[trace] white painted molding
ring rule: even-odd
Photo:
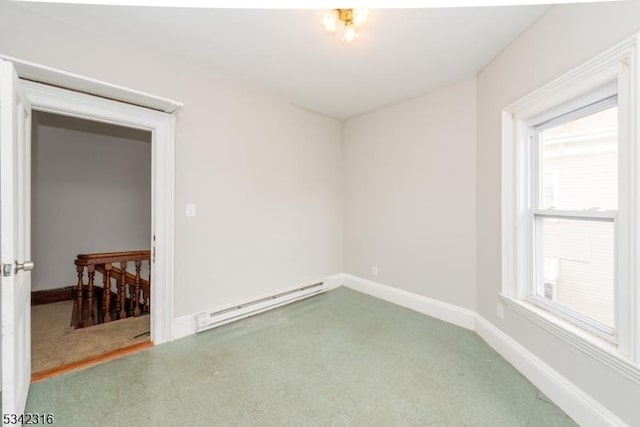
[[[196,313],[175,318],[173,322],[173,335],[172,339],[174,340],[186,337],[192,335],[196,334]]]
[[[597,401],[536,356],[504,332],[473,311],[451,304],[446,303],[351,275],[343,274],[344,286],[462,327],[473,330],[566,413],[582,426],[628,426],[623,421]],[[621,372],[630,378],[629,373]],[[603,362],[600,358],[596,359]]]
[[[343,286],[344,278],[345,275],[343,273],[339,273],[328,277],[323,280],[324,286],[326,290],[332,290],[337,288],[341,286]]]
[[[530,306],[511,304],[517,312],[590,355],[637,381],[638,369],[630,366],[640,366],[640,269],[635,267],[640,254],[640,185],[635,185],[640,169],[640,150],[635,149],[640,143],[640,135],[636,122],[640,99],[640,35],[634,35],[506,107],[502,112],[501,219],[501,257],[502,275],[501,292],[505,297],[523,301],[531,296],[534,276],[540,277],[540,266],[535,263],[534,250],[534,218],[536,214],[531,203],[531,195],[534,191],[529,172],[531,159],[528,142],[530,127],[564,112],[587,105],[617,92],[620,119],[619,140],[620,197],[618,214],[610,220],[615,221],[616,281],[615,334],[608,334],[616,340],[620,355],[613,356],[585,343],[579,336],[569,336],[572,330],[551,325],[548,318],[542,323],[536,313],[526,313]],[[581,322],[578,316],[568,316],[565,310],[564,315],[587,330],[591,327],[587,322]],[[625,363],[625,358],[631,359],[631,363]]]
[[[346,287],[447,322],[474,331],[485,341],[575,421],[586,427],[606,426],[629,427],[626,423],[601,404],[496,326],[474,312],[464,308],[347,274],[339,274],[323,279],[325,290],[332,290],[342,285]],[[174,321],[174,340],[196,334],[196,314],[178,317]]]
[[[626,39],[552,81],[505,107],[504,112],[519,114],[518,118],[526,117],[530,118],[558,104],[558,99],[564,101],[585,92],[585,88],[595,88],[609,81],[611,77],[615,77],[615,67],[612,72],[612,66],[628,60],[632,56],[639,42],[640,33]]]
[[[614,426],[627,426],[627,424],[597,401],[536,356],[500,329],[479,315],[475,318],[475,332],[555,403],[559,407],[581,426],[589,427]]]
[[[173,335],[174,269],[174,186],[175,142],[175,115],[70,90],[23,80],[23,86],[34,110],[152,131],[152,233],[156,240],[149,242],[152,249],[152,276],[154,280],[154,291],[151,296],[151,338],[155,345],[170,341]]]
[[[615,370],[627,378],[640,384],[640,367],[624,357],[613,344],[585,331],[578,327],[528,303],[519,301],[502,295],[500,300],[515,313],[525,318],[579,350],[586,355]]]
[[[343,274],[344,286],[349,288],[384,300],[427,315],[467,329],[474,329],[475,312],[471,310],[396,288],[347,274]]]
[[[12,62],[19,77],[31,81],[69,89],[82,93],[86,93],[134,105],[152,109],[168,113],[172,113],[184,106],[181,102],[153,95],[72,73],[62,70],[5,55],[0,54],[0,58]]]

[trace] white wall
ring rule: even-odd
[[[476,86],[475,79],[469,79],[435,91],[346,121],[344,135],[345,179],[345,272],[432,298],[470,308],[475,307],[475,206]],[[379,268],[378,276],[372,276],[372,265]]]
[[[136,40],[119,37],[117,31],[99,35],[34,13],[25,12],[17,3],[0,1],[0,52],[13,56],[184,102],[185,106],[177,115],[175,238],[175,317],[181,316],[270,293],[342,271],[342,194],[341,122],[294,107],[285,102],[235,82],[218,78],[213,70],[202,70],[177,57],[166,57],[163,36],[158,34],[157,43],[142,45]],[[197,204],[197,217],[185,218],[185,203]]]
[[[478,80],[477,212],[477,258],[478,280],[477,309],[481,315],[496,325],[631,425],[640,425],[640,412],[637,407],[640,400],[640,385],[578,351],[530,322],[507,310],[503,321],[496,316],[496,303],[501,284],[500,245],[500,172],[501,109],[509,104],[625,38],[640,30],[640,1],[627,1],[601,4],[566,5],[553,7],[479,73]]]
[[[105,252],[127,250],[150,249],[151,236],[151,136],[148,132],[38,112],[32,118],[32,257],[37,266],[32,273],[32,291],[75,285],[77,278],[73,261],[78,253]]]

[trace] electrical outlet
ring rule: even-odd
[[[499,301],[497,303],[496,309],[496,313],[499,318],[502,319],[504,318],[504,308],[503,304]]]
[[[186,217],[195,217],[196,215],[196,205],[191,203],[187,204],[186,205],[186,212],[185,210]]]
[[[378,274],[378,268],[377,266],[373,266],[372,269],[372,274],[373,276],[377,276]]]

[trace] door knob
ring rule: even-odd
[[[34,267],[34,262],[32,261],[26,261],[22,263],[18,263],[18,261],[15,261],[15,269],[14,274],[17,274],[20,270],[27,271],[31,271]]]

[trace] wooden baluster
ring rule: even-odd
[[[126,312],[126,271],[128,262],[124,261],[120,263],[121,272],[121,276],[119,284],[118,293],[119,318],[123,319],[127,317]]]
[[[99,324],[104,322],[105,308],[105,298],[104,291],[106,288],[107,279],[106,276],[106,272],[103,264],[99,264],[98,267],[103,266],[102,275],[103,286],[102,289],[102,296],[101,300],[96,300],[96,304],[100,303],[100,307],[97,307],[97,319],[96,323]]]
[[[84,324],[83,319],[83,287],[84,285],[83,280],[84,270],[84,266],[76,265],[78,279],[76,293],[76,310],[77,308],[76,317],[76,323],[75,328],[82,328]]]
[[[115,313],[114,313],[117,320],[119,318],[120,310],[120,290],[121,286],[120,281],[121,283],[121,277],[119,276],[115,277],[116,281],[116,288],[115,309]]]
[[[110,311],[110,295],[111,279],[111,275],[112,263],[105,263],[104,268],[105,273],[104,276],[103,299],[103,305],[102,309],[104,322],[111,322]]]
[[[88,311],[88,322],[89,326],[94,325],[95,321],[94,312],[93,313],[94,305],[94,287],[95,265],[90,263],[87,267],[89,279],[87,296],[88,295],[87,307]]]
[[[146,293],[143,288],[142,292],[141,290],[142,298],[142,307],[141,312],[142,314],[146,314],[147,310],[147,297]]]
[[[134,317],[140,316],[140,309],[139,305],[140,301],[140,278],[141,264],[142,264],[141,260],[136,260],[135,263],[136,274],[135,279],[134,293],[131,297],[134,304],[134,309],[133,313]]]

